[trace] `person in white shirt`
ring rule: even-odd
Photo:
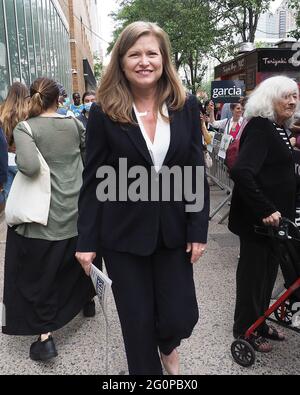
[[[232,103],[230,106],[232,113],[232,117],[224,119],[217,121],[215,120],[214,109],[214,104],[212,100],[208,106],[210,117],[210,122],[214,128],[224,131],[224,133],[230,135],[235,139],[239,133],[241,127],[243,122],[243,106],[239,103]]]

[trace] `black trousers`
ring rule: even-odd
[[[236,277],[236,305],[235,309],[233,333],[235,337],[245,334],[248,328],[268,309],[277,275],[279,266],[278,249],[275,243],[270,239],[265,238],[259,239],[245,239],[240,237],[240,257]],[[257,331],[262,333],[268,328],[265,322]]]
[[[160,246],[154,254],[145,257],[103,249],[103,256],[108,273],[113,283],[112,287],[122,329],[130,375],[162,375],[162,369],[158,350],[167,355],[171,353],[173,349],[180,345],[181,340],[190,336],[198,320],[198,309],[193,278],[193,268],[190,262],[190,255],[186,253],[184,248],[171,250]]]

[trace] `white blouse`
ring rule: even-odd
[[[158,112],[156,128],[154,142],[151,141],[147,133],[143,124],[142,119],[143,113],[139,113],[134,103],[133,106],[137,120],[151,157],[155,168],[156,172],[159,172],[162,166],[168,151],[170,144],[171,134],[170,127],[170,123],[164,120],[159,112]],[[169,117],[168,110],[166,104],[164,104],[163,109],[163,114],[167,117]]]
[[[216,121],[216,120],[211,124],[214,128],[224,130],[225,135],[226,134],[230,134],[231,129],[234,122],[233,123],[233,118],[227,119],[229,118],[227,118],[220,120]],[[239,126],[241,126],[243,122],[243,117],[240,117],[240,118],[238,122]]]

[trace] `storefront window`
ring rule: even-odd
[[[62,82],[67,89],[71,86],[70,60],[69,35],[57,10],[54,6],[52,0],[0,0],[0,39],[0,102],[6,97],[8,88],[11,83],[15,81],[20,81],[28,85],[38,77],[46,76]]]
[[[39,24],[39,34],[41,53],[41,66],[42,76],[46,76],[47,74],[46,64],[47,62],[46,56],[45,39],[44,25],[43,10],[43,2],[42,0],[38,0],[37,3],[37,12]]]
[[[27,36],[25,16],[24,9],[24,4],[23,0],[15,0],[16,2],[17,20],[18,24],[19,42],[20,49],[21,77],[21,82],[28,85],[30,84],[30,76],[29,57],[29,53],[27,47]]]
[[[39,21],[37,9],[37,0],[31,0],[32,6],[31,8],[32,10],[33,29],[34,35],[34,42],[36,58],[37,76],[37,77],[41,77],[42,75],[42,69],[41,48],[40,40],[39,25]]]
[[[13,82],[21,80],[20,75],[21,75],[19,59],[19,50],[17,36],[15,13],[14,0],[5,0],[5,8],[7,27],[7,33],[9,38],[8,43],[9,56],[11,69],[11,77]]]
[[[58,72],[58,49],[56,31],[56,19],[55,15],[56,13],[53,5],[51,2],[51,8],[50,6],[51,12],[51,27],[52,45],[52,49],[53,69],[53,77],[56,78],[57,78]]]
[[[47,11],[48,31],[48,39],[49,45],[48,49],[50,58],[49,57],[50,68],[50,72],[49,77],[50,75],[53,79],[54,77],[54,60],[53,43],[52,24],[52,19],[51,8],[52,4],[51,4],[50,0],[46,0],[47,2]]]
[[[0,103],[4,100],[7,94],[7,90],[9,83],[7,57],[6,42],[5,33],[5,29],[4,24],[0,24]],[[0,0],[0,19],[4,20],[3,9],[2,3]]]
[[[44,33],[44,47],[45,55],[46,71],[48,76],[51,76],[51,67],[50,63],[49,42],[48,22],[48,17],[47,12],[48,14],[48,9],[47,0],[42,0],[43,22],[44,21],[43,25]]]
[[[25,20],[27,31],[27,38],[28,46],[27,50],[29,61],[30,78],[30,82],[31,82],[35,79],[36,75],[36,64],[35,49],[34,45],[33,28],[32,22],[31,5],[31,0],[24,0],[25,16]]]
[[[66,29],[64,29],[64,43],[65,53],[67,54],[65,66],[65,87],[67,91],[71,93],[72,89],[71,82],[71,58],[70,53],[69,38],[68,33]]]
[[[60,22],[57,14],[55,11],[55,31],[56,39],[57,57],[58,62],[57,67],[58,65],[57,70],[56,79],[60,81],[61,83],[61,68],[62,70],[61,64],[63,60],[62,61],[61,52],[61,40],[59,32],[59,24]]]

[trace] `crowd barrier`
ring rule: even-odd
[[[225,158],[226,146],[229,143],[223,139],[224,134],[219,132],[215,132],[212,142],[210,146],[208,146],[208,150],[212,158],[212,165],[207,171],[207,175],[209,179],[223,191],[224,191],[225,195],[221,202],[215,207],[211,209],[210,216],[210,220],[227,204],[231,201],[233,186],[233,181],[230,179],[227,167],[224,163]],[[229,207],[225,214],[220,219],[219,223],[221,223],[228,217],[229,213]]]

